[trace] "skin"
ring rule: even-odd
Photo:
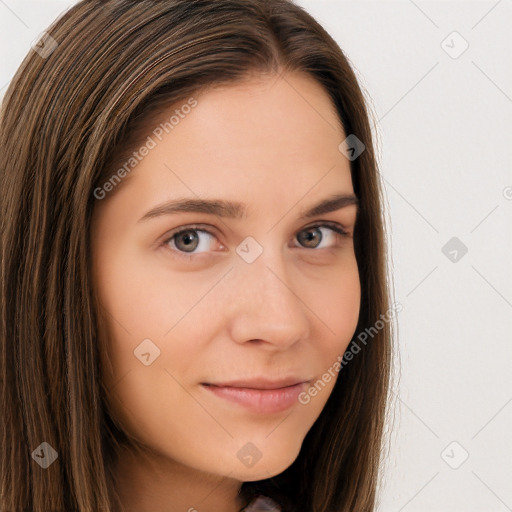
[[[297,403],[281,413],[259,414],[215,396],[200,384],[260,376],[276,379],[292,374],[316,382],[346,349],[356,329],[360,299],[359,277],[352,239],[357,209],[354,205],[308,219],[299,219],[299,212],[336,193],[354,193],[348,160],[337,147],[346,138],[330,99],[319,83],[303,73],[288,73],[284,75],[256,76],[240,84],[214,88],[194,96],[199,104],[132,170],[128,180],[116,193],[96,203],[91,232],[94,286],[101,308],[103,379],[112,409],[121,425],[149,450],[147,457],[124,451],[116,468],[120,494],[126,511],[163,511],[236,512],[241,505],[237,495],[242,482],[268,478],[284,471],[296,459],[305,436],[321,412],[335,384],[334,378],[306,405]],[[226,199],[246,203],[248,215],[239,219],[223,218],[206,213],[175,213],[137,222],[147,211],[168,200],[181,197]],[[187,254],[177,239],[169,241],[172,229],[199,223],[213,235],[200,230],[190,233],[200,241],[189,261],[176,255]],[[301,244],[297,235],[320,220],[340,224],[349,234],[343,238],[326,227],[311,230],[323,239]],[[250,264],[236,253],[236,247],[250,235],[264,248],[262,254]],[[161,354],[146,367],[133,353],[143,339],[151,339]],[[236,453],[250,441],[262,455],[251,468],[241,462]],[[163,117],[170,118],[175,105]]]

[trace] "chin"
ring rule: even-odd
[[[296,459],[300,451],[300,446],[298,451],[291,453],[270,455],[269,457],[262,457],[252,468],[239,468],[236,472],[235,478],[244,482],[247,482],[263,480],[279,475],[292,465]]]

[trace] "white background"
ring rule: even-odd
[[[379,145],[380,167],[385,191],[394,297],[404,308],[399,314],[400,379],[395,388],[396,417],[379,512],[512,512],[512,275],[512,160],[511,141],[512,101],[512,1],[381,1],[299,0],[335,38],[354,66],[372,108]],[[36,1],[0,0],[0,96],[35,38],[74,1]],[[452,262],[441,250],[453,236],[467,247],[467,253]],[[470,456],[456,470],[449,466],[459,465],[466,452]],[[466,43],[470,46],[459,56]]]

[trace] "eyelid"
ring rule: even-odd
[[[335,231],[344,236],[349,236],[349,230],[339,222],[329,221],[316,221],[311,224],[305,226],[298,232],[317,227],[326,227]]]
[[[189,260],[200,258],[202,253],[191,253],[189,254],[172,248],[168,245],[175,236],[183,232],[190,231],[200,231],[205,232],[214,237],[218,238],[216,234],[217,230],[214,226],[206,224],[187,224],[176,228],[167,233],[163,242],[162,245],[166,247],[178,258]],[[318,227],[325,227],[333,231],[342,237],[350,237],[349,230],[344,226],[338,222],[320,220],[307,225],[298,230],[297,233]],[[315,251],[315,248],[311,249],[306,247],[296,246],[295,247],[313,251]]]

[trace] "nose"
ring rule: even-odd
[[[309,336],[311,311],[301,297],[301,291],[293,278],[291,269],[283,259],[283,254],[279,251],[264,250],[262,254],[253,262],[249,264],[240,260],[233,270],[231,285],[234,294],[230,297],[228,309],[231,337],[236,343],[243,343],[250,341],[256,341],[270,349],[284,350]]]

